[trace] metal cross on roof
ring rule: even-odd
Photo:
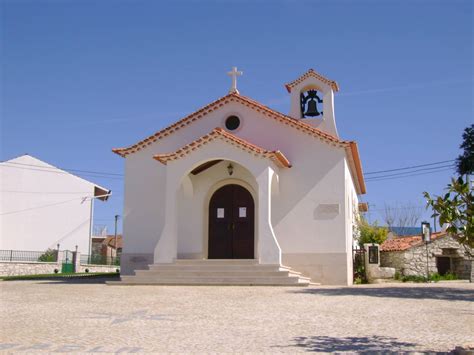
[[[232,77],[232,85],[230,91],[229,89],[229,93],[235,93],[239,94],[239,92],[237,89],[237,76],[239,76],[243,75],[243,72],[237,70],[237,67],[232,67],[232,70],[226,74]]]

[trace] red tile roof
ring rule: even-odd
[[[281,151],[269,151],[240,138],[218,127],[213,130],[208,134],[188,144],[172,153],[155,155],[153,158],[166,165],[168,161],[172,161],[180,158],[196,150],[211,141],[216,139],[220,139],[238,147],[243,150],[270,159],[279,167],[291,167],[291,164]]]
[[[115,236],[113,235],[108,235],[102,243],[104,245],[106,245],[110,247],[115,248]],[[123,240],[122,235],[117,234],[117,244],[119,249],[123,247]]]
[[[169,135],[190,124],[200,119],[204,116],[230,102],[239,102],[250,108],[262,113],[270,118],[275,119],[283,123],[314,136],[333,144],[338,144],[349,143],[340,140],[336,137],[311,126],[308,124],[278,112],[263,105],[249,98],[236,93],[231,93],[211,103],[171,125],[157,132],[153,135],[131,146],[123,148],[114,148],[112,151],[124,157],[129,154],[134,153]]]
[[[380,251],[386,252],[395,251],[404,251],[416,246],[422,245],[423,243],[421,235],[415,235],[412,236],[397,237],[393,239],[387,240],[380,246]],[[431,240],[435,240],[442,237],[446,236],[448,234],[445,232],[431,233]]]
[[[295,80],[291,82],[286,84],[285,87],[287,88],[288,92],[291,92],[292,88],[296,86],[303,81],[309,77],[314,77],[330,86],[334,91],[335,92],[339,91],[338,83],[325,77],[318,73],[312,69],[309,69],[307,72]]]
[[[258,112],[271,119],[274,119],[288,126],[310,135],[336,147],[344,148],[349,158],[351,169],[355,174],[358,187],[357,188],[359,194],[366,194],[366,189],[357,144],[353,141],[344,141],[332,135],[322,131],[302,121],[283,114],[267,107],[249,98],[236,93],[231,93],[211,103],[162,130],[131,146],[123,148],[116,148],[112,149],[113,152],[123,157],[141,150],[159,140],[200,119],[209,113],[221,107],[230,102],[238,102]]]

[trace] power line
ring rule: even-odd
[[[412,205],[414,206],[400,207],[393,207],[389,206],[388,209],[391,210],[422,210],[426,208],[426,205]],[[371,211],[374,211],[383,212],[387,210],[384,208],[379,208],[375,209],[371,209]]]
[[[92,191],[78,192],[50,192],[44,191],[46,192],[38,191],[28,191],[10,190],[0,190],[0,192],[11,193],[16,193],[35,194],[61,194],[65,195],[70,194],[82,194],[82,195],[90,193]]]
[[[39,168],[32,168],[15,166],[5,165],[7,164],[11,164],[7,162],[0,165],[0,167],[2,167],[13,168],[26,170],[37,171],[60,174],[70,175],[72,174],[66,171],[52,170],[51,170]],[[83,173],[80,175],[84,176],[97,178],[101,178],[117,180],[123,180],[123,178],[121,177],[108,176],[96,174],[88,173]],[[71,175],[75,176],[74,174]],[[53,168],[48,168],[51,169]]]
[[[53,166],[49,167],[45,166],[30,164],[21,163],[8,161],[3,161],[2,163],[12,164],[16,165],[29,166],[44,169],[56,170],[59,169],[67,171],[72,171],[84,173],[98,174],[103,175],[123,176],[123,174],[115,173],[103,172],[84,170],[76,169],[62,168],[58,168]]]
[[[363,175],[367,175],[378,174],[383,173],[396,171],[403,170],[408,170],[417,168],[447,163],[456,161],[454,160],[456,159],[450,159],[452,160],[448,160],[430,163],[418,165],[410,166],[406,167],[396,168],[387,170],[375,171],[366,173]]]
[[[449,168],[447,169],[443,169],[435,171],[419,173],[412,174],[400,176],[392,177],[386,177],[384,178],[382,177],[378,179],[372,179],[368,180],[368,182],[372,182],[388,180],[397,179],[408,177],[423,175],[431,174],[441,172],[447,171],[451,171],[452,169],[453,168]]]
[[[399,173],[367,177],[366,181],[378,181],[413,176],[422,175],[424,174],[411,174],[418,172],[432,170],[437,170],[428,173],[434,173],[440,171],[447,171],[441,169],[449,167],[454,167],[454,164],[432,167],[430,166],[454,162],[456,160],[454,159],[430,163],[397,168],[377,171],[365,173],[364,175],[375,175],[390,172],[408,170],[412,170]],[[80,173],[84,176],[118,180],[123,180],[123,174],[76,169],[62,169],[54,167],[49,167],[31,164],[17,163],[16,162],[4,161],[0,166],[14,168],[63,174],[69,174],[69,172],[67,171]],[[21,165],[19,166],[12,166],[7,164]],[[418,168],[422,168],[424,169],[416,169]],[[425,167],[431,167],[429,168],[424,168]],[[24,166],[26,167],[19,167]]]
[[[404,175],[422,171],[428,171],[437,172],[431,170],[437,170],[445,168],[451,168],[455,166],[454,164],[449,164],[451,165],[446,165],[437,167],[425,168],[415,170],[404,172],[392,174],[383,175],[371,177],[367,178],[366,181],[370,181],[376,179],[388,177],[397,176],[402,176]]]
[[[65,201],[61,201],[56,203],[34,207],[28,208],[26,209],[13,211],[1,213],[0,216],[7,215],[9,215],[24,212],[39,209],[50,207],[63,204],[77,200],[82,200],[90,196],[85,196],[87,197],[83,197],[71,199]]]

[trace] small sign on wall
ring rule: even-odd
[[[217,218],[224,218],[225,212],[224,208],[217,208]]]
[[[369,264],[378,264],[378,247],[376,246],[369,246],[368,250],[369,254]]]
[[[340,211],[340,205],[338,204],[330,204],[326,203],[324,204],[319,204],[315,210],[314,211],[313,216],[315,220],[327,220],[336,218],[339,215]]]
[[[246,218],[247,216],[247,211],[246,207],[239,207],[239,218]]]

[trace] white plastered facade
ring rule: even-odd
[[[92,224],[94,199],[99,196],[106,201],[109,191],[95,184],[73,175],[27,154],[1,163],[0,165],[0,250],[44,251],[51,248],[56,249],[59,243],[61,250],[75,250],[76,246],[81,253],[88,254],[90,246],[90,233]]]
[[[122,273],[128,274],[154,263],[170,263],[177,259],[206,259],[208,255],[208,209],[211,196],[218,188],[228,184],[241,185],[251,193],[255,203],[255,258],[261,264],[281,264],[289,266],[318,282],[326,284],[352,284],[352,232],[355,208],[358,204],[354,172],[350,168],[346,150],[321,138],[290,126],[259,111],[234,100],[217,107],[191,123],[126,156],[125,169],[124,244],[122,256]],[[239,116],[241,123],[239,128],[229,133],[268,151],[281,151],[291,163],[291,167],[278,166],[274,161],[221,139],[215,139],[165,164],[152,158],[156,155],[172,153],[208,134],[217,127],[225,128],[225,119],[232,115]],[[194,176],[192,170],[204,163],[216,160],[223,160]],[[333,128],[326,131],[334,136],[335,122],[325,124]],[[234,168],[233,175],[229,175],[227,167],[230,163]],[[326,113],[334,111],[325,108]]]

